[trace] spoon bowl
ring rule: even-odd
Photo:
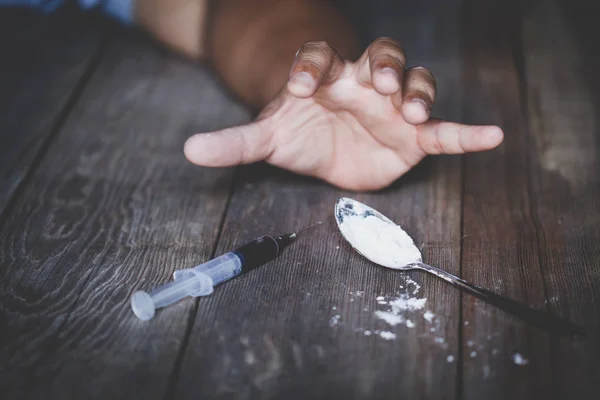
[[[380,212],[364,204],[350,198],[340,198],[336,204],[335,209],[335,216],[338,227],[342,235],[359,254],[377,264],[388,268],[405,270],[418,268],[417,264],[422,263],[422,256],[419,250],[415,245],[413,239],[397,224]]]
[[[335,209],[335,219],[341,234],[359,254],[377,264],[386,267],[399,270],[419,269],[435,275],[466,292],[471,294],[551,333],[555,333],[564,336],[584,336],[585,332],[581,327],[542,311],[534,309],[505,297],[496,294],[486,289],[481,288],[436,267],[423,263],[421,254],[411,238],[402,228],[380,212],[364,204],[352,199],[343,197],[336,202]],[[371,217],[375,216],[376,220],[370,219],[368,224],[364,223]],[[373,225],[377,225],[377,229],[370,229]]]

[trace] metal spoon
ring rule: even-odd
[[[520,318],[540,328],[562,336],[586,336],[583,328],[545,312],[531,308],[527,306],[479,287],[436,267],[423,263],[420,251],[411,243],[414,248],[409,249],[411,254],[415,254],[414,260],[404,265],[383,265],[357,249],[357,244],[353,242],[353,237],[343,224],[346,218],[353,216],[364,218],[373,216],[401,230],[401,228],[388,218],[379,212],[364,204],[349,198],[340,198],[336,204],[335,209],[335,218],[342,235],[352,246],[359,253],[371,261],[386,267],[401,270],[412,270],[417,269],[429,272],[443,279],[464,291],[480,298],[491,304]]]

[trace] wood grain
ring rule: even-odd
[[[341,237],[333,219],[334,204],[340,196],[348,196],[371,205],[401,224],[422,248],[426,261],[458,274],[460,249],[460,157],[440,157],[427,160],[389,189],[378,193],[362,194],[343,192],[317,181],[296,176],[265,166],[246,167],[240,170],[217,252],[222,253],[263,234],[278,234],[302,228],[323,220],[323,226],[306,233],[280,257],[259,269],[221,285],[210,298],[201,298],[171,398],[203,397],[247,399],[287,398],[455,398],[456,363],[447,363],[447,355],[457,356],[457,344],[459,297],[457,291],[436,278],[419,272],[403,273],[375,266],[357,254]],[[456,119],[459,109],[458,9],[455,4],[439,2],[436,11],[406,8],[393,26],[376,25],[371,32],[401,38],[409,49],[409,63],[423,63],[434,71],[442,82],[437,114]],[[377,296],[394,296],[406,286],[405,275],[422,285],[418,295],[428,298],[425,309],[408,315],[415,327],[399,326],[391,327],[374,316],[374,311],[387,309],[376,301]],[[412,29],[417,23],[435,27],[433,35],[413,34]],[[387,341],[373,333],[384,329],[397,334],[396,340]],[[422,316],[426,308],[436,315],[430,325]]]
[[[0,215],[34,163],[73,104],[93,67],[94,55],[98,53],[106,25],[98,23],[97,19],[88,15],[75,15],[71,8],[52,16],[34,14],[19,9],[15,10],[1,8],[0,13],[0,52],[2,60],[0,64]]]
[[[225,96],[210,74],[156,47],[143,37],[71,12],[44,19],[23,12],[0,13],[0,322],[0,392],[3,398],[286,398],[506,398],[597,399],[600,362],[599,167],[600,58],[597,51],[597,5],[580,0],[531,1],[525,5],[497,0],[439,1],[415,4],[378,0],[370,3],[366,40],[392,35],[405,45],[409,66],[423,64],[437,75],[439,92],[436,116],[473,123],[498,123],[506,132],[505,144],[494,151],[471,155],[428,158],[389,189],[375,193],[352,193],[260,164],[237,169],[203,169],[189,164],[182,155],[182,144],[190,134],[248,121],[248,113]],[[574,321],[590,329],[586,341],[558,340],[421,272],[402,273],[371,265],[344,242],[333,220],[333,203],[343,195],[369,204],[401,224],[421,247],[425,261],[503,295]],[[199,300],[187,299],[159,312],[149,324],[136,320],[129,307],[129,297],[136,289],[148,290],[171,279],[172,270],[192,266],[263,234],[278,234],[310,226],[320,220],[324,225],[303,235],[274,262],[218,287],[213,295]],[[406,289],[408,277],[422,286],[418,295],[427,298],[424,311],[406,314],[416,326],[384,324],[373,312],[387,309],[375,300],[380,295],[392,297]],[[387,341],[374,333],[379,330],[394,332],[398,338]],[[108,28],[113,39],[98,51]],[[431,324],[422,317],[426,309],[436,314]],[[517,352],[528,361],[524,366],[513,362]]]
[[[600,33],[597,22],[593,17],[599,10],[597,5],[579,2],[534,1],[524,16],[523,25],[524,71],[527,83],[526,94],[532,140],[529,147],[530,175],[532,190],[532,210],[539,233],[538,242],[548,308],[554,313],[579,323],[589,329],[588,337],[582,341],[562,340],[553,342],[553,388],[557,398],[595,399],[599,397],[598,380],[600,376],[600,341],[600,249],[597,242],[600,236],[600,139],[598,122],[600,81],[597,74],[600,61],[596,47],[590,39]]]
[[[147,324],[137,320],[129,308],[129,297],[135,289],[151,289],[170,280],[173,270],[196,265],[212,255],[230,190],[231,169],[213,170],[197,168],[186,161],[182,151],[184,141],[190,134],[244,121],[248,114],[224,97],[212,78],[194,65],[183,62],[132,34],[118,32],[76,105],[42,161],[26,183],[0,232],[0,360],[0,390],[6,398],[162,398],[184,334],[193,301],[182,301]]]
[[[519,30],[519,8],[517,2],[483,1],[469,1],[465,12],[465,83],[466,87],[465,116],[471,123],[498,124],[505,130],[505,140],[501,147],[489,152],[467,155],[465,162],[465,190],[464,197],[462,277],[468,281],[535,308],[544,308],[546,298],[541,265],[538,255],[536,226],[531,213],[530,184],[528,178],[528,134],[521,97],[520,78],[518,74]],[[473,399],[552,397],[552,389],[548,382],[551,378],[550,340],[548,334],[466,294],[463,298],[463,397]],[[518,365],[513,361],[517,353],[529,361],[528,365]]]

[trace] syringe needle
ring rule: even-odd
[[[296,232],[297,236],[298,235],[307,231],[314,228],[321,226],[323,223],[322,221],[318,221],[318,222],[312,225],[302,229]]]

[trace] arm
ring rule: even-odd
[[[209,60],[231,90],[249,105],[263,110],[253,122],[206,134],[196,134],[186,141],[184,152],[190,162],[207,167],[223,167],[264,161],[300,174],[318,177],[338,187],[353,190],[373,190],[386,187],[417,164],[427,155],[452,154],[489,150],[499,145],[503,139],[503,131],[496,126],[469,126],[429,118],[436,95],[436,81],[430,71],[422,67],[406,68],[406,56],[398,43],[389,38],[378,38],[358,57],[358,41],[349,23],[325,0],[213,0],[209,11],[207,0],[137,0],[139,23],[170,47],[192,58]]]
[[[158,39],[174,50],[190,58],[199,60],[204,59],[212,63],[228,87],[245,102],[253,107],[262,109],[287,82],[294,55],[303,43],[313,40],[323,40],[332,45],[344,58],[353,59],[359,56],[358,39],[351,25],[341,14],[325,0],[213,0],[209,7],[210,0],[138,0],[136,4],[136,20]]]

